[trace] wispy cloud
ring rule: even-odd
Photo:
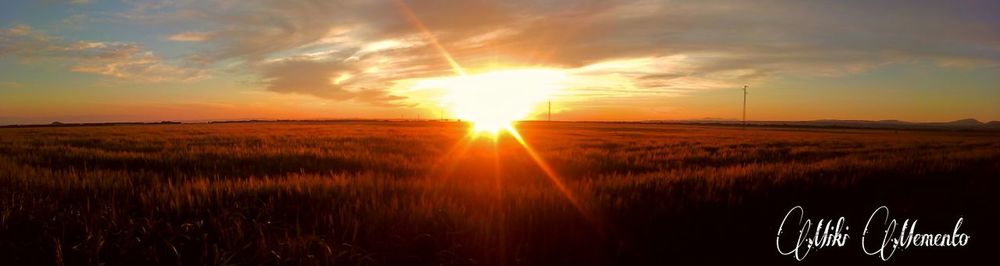
[[[122,42],[70,41],[59,37],[51,36],[35,30],[29,26],[23,24],[0,30],[0,57],[12,57],[17,58],[24,62],[43,61],[54,61],[68,64],[68,69],[73,72],[97,74],[123,79],[138,81],[192,80],[202,77],[207,73],[203,70],[195,68],[187,68],[167,63],[151,51],[145,50],[142,45],[135,43]]]
[[[616,71],[633,84],[647,90],[675,90],[732,86],[751,80],[791,74],[835,76],[856,73],[887,64],[929,60],[942,66],[993,67],[1000,65],[1000,37],[994,27],[996,19],[989,10],[997,10],[997,3],[969,1],[961,4],[933,1],[879,1],[872,3],[833,1],[612,1],[425,1],[404,2],[459,63],[473,68],[496,62],[498,57],[506,65],[549,66],[584,72],[615,62],[642,62],[641,66]],[[272,91],[304,93],[334,99],[352,98],[343,93],[355,87],[378,91],[394,80],[449,73],[449,67],[425,41],[420,36],[393,1],[276,1],[258,0],[234,4],[229,1],[179,1],[153,8],[146,4],[132,11],[144,18],[161,22],[194,20],[209,26],[206,31],[180,33],[169,38],[176,41],[200,41],[206,44],[194,58],[208,62],[233,59],[246,61],[245,67],[257,68],[263,82]],[[312,62],[301,57],[336,52],[363,55]],[[317,82],[337,78],[344,70],[374,83],[353,80],[346,84]],[[374,67],[377,58],[393,63],[378,65],[380,73],[357,74],[363,69]],[[304,69],[306,65],[319,68],[309,73],[316,78],[283,69]],[[278,64],[261,63],[290,56],[300,58]],[[392,49],[370,50],[378,44],[385,44]],[[385,40],[411,40],[393,43]]]
[[[997,1],[891,1],[737,1],[649,0],[589,1],[567,0],[454,1],[438,0],[381,1],[247,0],[188,0],[154,1],[136,0],[116,17],[167,31],[156,33],[159,40],[188,43],[193,49],[185,64],[167,62],[139,43],[119,42],[66,41],[19,25],[4,30],[0,55],[32,60],[43,58],[68,62],[70,70],[129,79],[181,79],[205,74],[201,69],[217,67],[221,62],[251,76],[263,88],[272,92],[310,95],[327,99],[360,101],[375,104],[398,104],[404,101],[390,89],[401,81],[452,74],[451,67],[400,8],[408,8],[455,60],[473,70],[492,66],[560,68],[583,78],[576,91],[594,97],[643,97],[647,95],[676,95],[687,91],[736,87],[741,83],[791,76],[847,76],[889,65],[929,62],[943,68],[1000,68],[1000,18],[994,14],[1000,7]]]
[[[205,41],[211,38],[211,34],[202,32],[182,32],[169,36],[168,39],[172,41],[185,42],[200,42]]]

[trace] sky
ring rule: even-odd
[[[67,122],[257,119],[421,118],[457,117],[464,107],[490,105],[492,98],[542,91],[524,96],[533,100],[523,119],[542,119],[551,100],[553,120],[740,119],[744,85],[749,83],[748,120],[862,119],[867,120],[948,121],[961,119],[1000,120],[1000,1],[585,1],[508,0],[504,1],[254,0],[42,0],[0,2],[0,124]],[[488,82],[502,93],[456,93]],[[557,73],[558,85],[538,86],[552,82],[536,73]],[[491,79],[455,79],[464,75]],[[534,73],[522,77],[503,73]]]

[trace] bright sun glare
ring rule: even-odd
[[[435,80],[438,87],[445,90],[443,104],[450,107],[451,111],[457,118],[472,122],[474,132],[487,132],[495,134],[501,130],[510,129],[513,122],[527,117],[537,106],[563,87],[566,79],[566,74],[560,70],[542,69],[521,69],[517,70],[502,70],[483,73],[458,76]]]

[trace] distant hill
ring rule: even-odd
[[[987,123],[983,126],[990,128],[995,129],[1000,129],[1000,121],[991,121]]]
[[[99,126],[109,126],[132,125],[170,125],[181,124],[181,122],[171,121],[149,122],[111,122],[89,123],[66,123],[58,121],[55,121],[48,124],[29,124],[21,125],[17,124],[7,125],[0,125],[0,128],[17,127],[76,127]]]
[[[958,120],[950,122],[944,123],[944,124],[952,126],[980,126],[985,124],[975,119],[961,119],[963,120]]]
[[[927,129],[950,130],[1000,130],[1000,121],[992,121],[985,123],[975,119],[964,119],[947,122],[913,122],[897,120],[851,120],[821,119],[823,120],[799,121],[747,121],[747,124],[755,126],[790,126],[823,127],[862,128],[885,129]],[[738,120],[708,119],[699,119],[695,120],[646,121],[650,122],[684,123],[738,125],[743,123]]]

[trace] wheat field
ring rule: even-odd
[[[530,151],[509,134],[471,139],[466,123],[425,121],[411,122],[346,121],[342,122],[311,122],[0,128],[0,256],[11,265],[138,265],[142,264],[197,265],[511,265],[720,263],[747,260],[794,262],[774,252],[774,234],[782,215],[792,206],[804,205],[817,215],[863,217],[878,205],[889,205],[898,216],[925,217],[928,228],[948,228],[948,221],[934,221],[934,216],[965,215],[968,229],[993,234],[986,224],[995,220],[997,175],[1000,171],[1000,134],[984,132],[918,131],[800,128],[774,128],[625,123],[522,122],[516,126]],[[922,260],[951,251],[964,259],[989,247],[972,245],[969,249],[925,252],[897,259],[904,262]],[[853,250],[821,253],[812,256],[831,258]]]

